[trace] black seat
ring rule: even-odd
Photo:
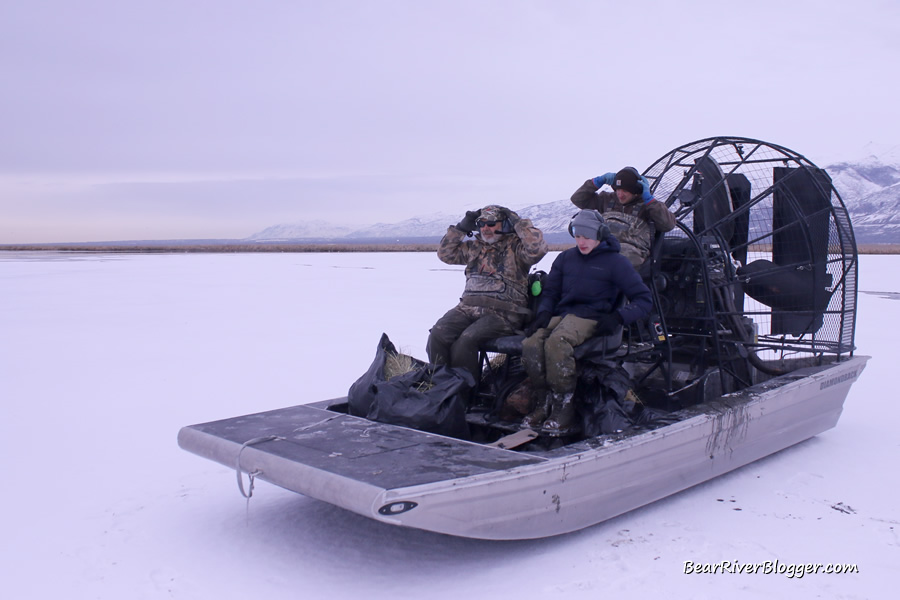
[[[488,352],[498,354],[517,355],[521,355],[522,351],[522,343],[526,337],[523,333],[517,335],[505,336],[489,340],[481,344],[480,348],[482,352]]]
[[[587,358],[611,358],[615,356],[622,345],[624,333],[624,327],[620,325],[613,334],[605,335],[596,335],[575,348],[574,356],[576,360]],[[480,345],[481,365],[490,365],[490,355],[504,354],[510,357],[520,357],[522,353],[523,342],[526,337],[523,333],[518,335],[505,336],[488,340]],[[614,311],[625,305],[626,297],[621,292],[616,299]]]
[[[620,326],[613,334],[593,337],[575,348],[575,356],[576,360],[590,356],[594,357],[598,355],[612,356],[621,345],[623,337],[624,327]],[[492,339],[482,344],[480,348],[483,353],[505,354],[511,356],[518,356],[522,354],[522,347],[525,335],[521,334]]]

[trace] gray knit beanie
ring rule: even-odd
[[[580,236],[592,239],[602,240],[609,235],[610,232],[605,220],[597,210],[585,209],[576,214],[569,225],[569,232],[573,237]]]

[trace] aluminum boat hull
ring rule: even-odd
[[[274,484],[386,523],[470,538],[505,540],[548,537],[588,527],[711,479],[810,438],[837,425],[849,389],[864,368],[869,357],[855,356],[840,362],[794,372],[676,413],[676,423],[638,434],[602,436],[546,452],[513,451],[374,422],[328,409],[341,400],[304,405],[186,427],[179,432],[178,445],[189,451]]]

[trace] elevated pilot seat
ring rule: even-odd
[[[482,367],[482,378],[478,383],[473,398],[480,406],[482,411],[487,409],[489,413],[496,416],[499,412],[507,394],[526,378],[521,361],[523,348],[524,334],[496,338],[482,343],[480,347],[480,363]],[[622,345],[624,334],[624,327],[620,325],[612,334],[595,336],[575,348],[574,355],[576,362],[587,360],[613,360],[627,353],[628,349]],[[625,296],[621,294],[616,303],[616,310],[625,304]],[[498,360],[499,355],[505,355],[504,359]]]

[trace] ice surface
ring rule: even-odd
[[[581,598],[740,598],[883,598],[898,581],[900,508],[900,438],[896,426],[895,333],[900,314],[900,257],[861,256],[857,352],[874,356],[849,396],[837,428],[730,474],[583,531],[550,539],[521,542],[485,542],[387,526],[261,482],[248,506],[229,469],[178,449],[175,434],[185,425],[340,396],[369,365],[383,331],[405,352],[422,357],[429,326],[455,303],[463,286],[462,267],[447,267],[431,253],[109,255],[0,253],[0,454],[5,461],[0,576],[4,598],[112,599],[139,598]],[[798,580],[783,574],[684,574],[684,562],[750,565],[778,560],[783,565],[835,563],[858,565],[859,574],[809,574]]]

